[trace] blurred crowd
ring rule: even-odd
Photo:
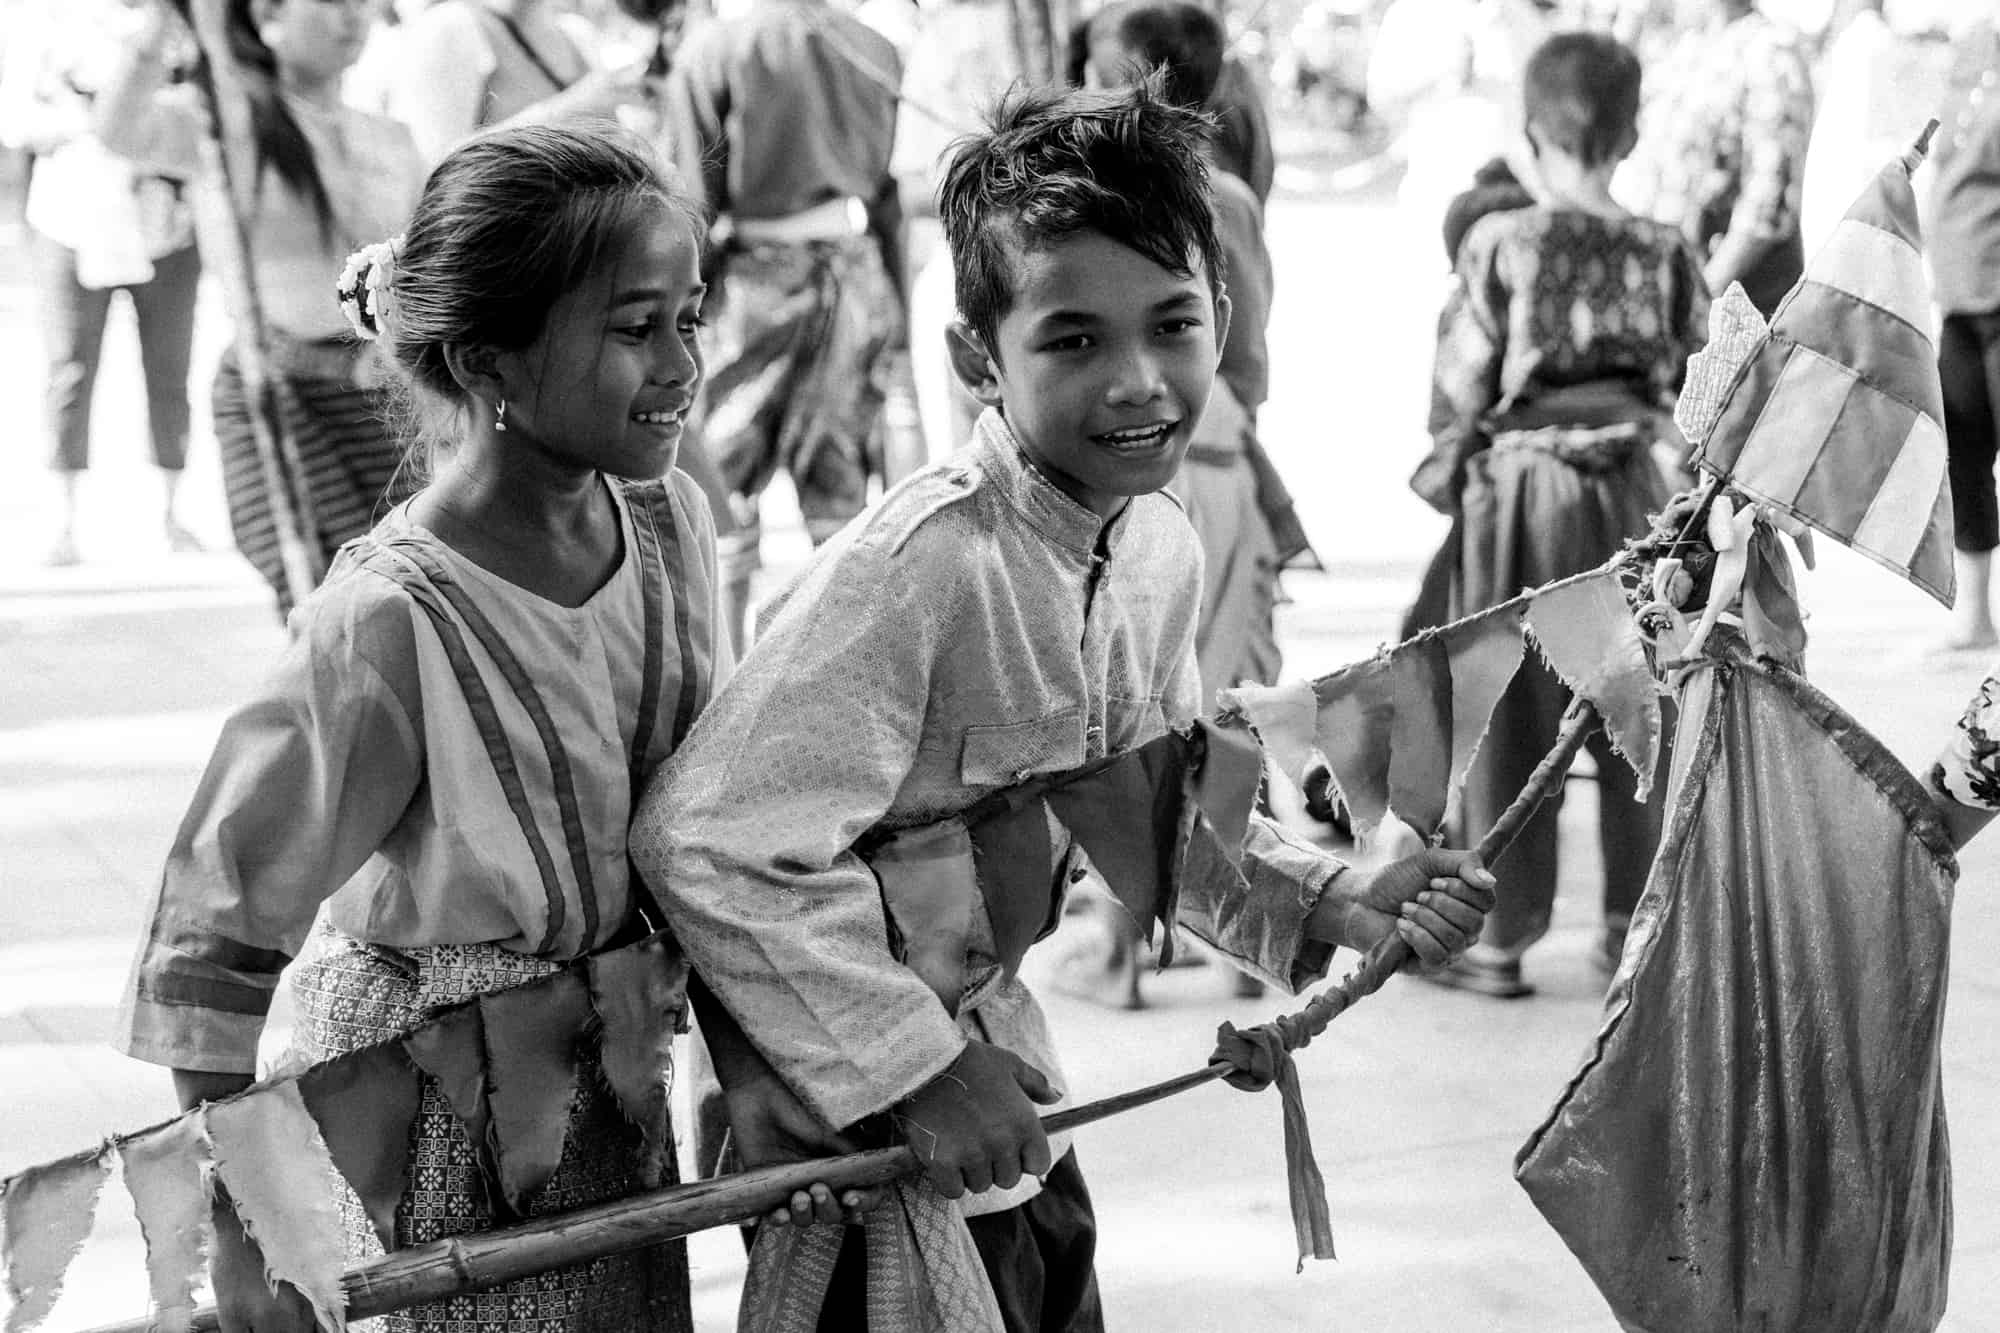
[[[1077,16],[1043,5],[1054,62],[1072,82],[1107,84],[1164,64],[1175,96],[1209,110],[1236,317],[1221,369],[1222,401],[1186,485],[1213,567],[1238,572],[1207,590],[1216,684],[1275,679],[1277,577],[1314,558],[1254,429],[1269,386],[1263,336],[1274,277],[1262,225],[1287,147],[1324,134],[1384,142],[1413,233],[1438,237],[1433,263],[1407,275],[1414,298],[1441,310],[1429,457],[1412,484],[1455,523],[1411,610],[1412,632],[1601,561],[1678,479],[1666,408],[1706,330],[1707,303],[1736,283],[1768,314],[1867,177],[1940,117],[1939,161],[1980,163],[1984,98],[2000,73],[1996,0],[1268,0],[1223,12],[1124,0]],[[400,231],[431,165],[482,128],[611,117],[678,166],[710,224],[708,383],[682,458],[716,513],[731,633],[747,639],[761,491],[781,472],[795,487],[810,538],[822,542],[897,478],[962,442],[978,407],[948,368],[943,331],[955,306],[933,198],[945,150],[1033,60],[1019,43],[1027,0],[734,0],[715,9],[669,0],[218,0],[211,38],[229,48],[227,164],[265,328],[256,371],[276,385],[266,405],[233,347],[209,388],[235,540],[286,610],[337,549],[414,482],[408,443],[424,436],[328,293],[348,254]],[[189,432],[189,352],[201,273],[228,264],[201,182],[213,156],[188,17],[158,0],[5,0],[0,135],[25,185],[17,234],[30,256],[47,359],[48,455],[65,497],[47,559],[76,563],[78,478],[90,464],[90,406],[108,309],[121,290],[136,312],[164,534],[175,550],[195,544],[176,509]],[[1520,956],[1546,929],[1555,876],[1553,837],[1512,862],[1529,888],[1455,977],[1491,994],[1522,994]],[[1565,699],[1532,672],[1496,732],[1469,819],[1488,821],[1539,755]],[[1967,295],[1947,294],[1968,385],[2000,358],[1981,245],[1998,209],[1954,250]],[[1657,824],[1606,823],[1605,961],[1615,961]],[[1961,532],[1964,643],[1994,641],[1986,591],[1994,534]],[[274,495],[259,415],[274,410],[299,451],[291,500]],[[1136,941],[1114,929],[1109,980],[1082,989],[1137,1004]]]

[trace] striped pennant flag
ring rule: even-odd
[[[1853,205],[1778,309],[1768,330],[1739,367],[1709,365],[1733,376],[1726,402],[1700,442],[1695,461],[1745,495],[1780,508],[1910,580],[1949,606],[1954,598],[1951,497],[1948,483],[1940,381],[1930,327],[1930,297],[1910,176],[1929,142],[1929,130],[1912,152],[1886,166]]]

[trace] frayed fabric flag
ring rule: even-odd
[[[212,1200],[203,1175],[211,1160],[200,1109],[117,1143],[124,1185],[131,1198],[144,1242],[155,1333],[187,1333],[193,1316],[196,1284],[205,1272],[213,1237]]]
[[[964,991],[967,946],[971,928],[971,904],[977,878],[971,837],[963,820],[951,819],[897,832],[877,842],[863,854],[880,887],[886,912],[901,941],[899,958],[936,993],[949,1012],[955,1012]]]
[[[1526,622],[1544,659],[1570,690],[1588,701],[1604,720],[1614,749],[1632,768],[1637,779],[1636,796],[1642,801],[1649,795],[1658,760],[1662,726],[1658,689],[1637,625],[1616,573],[1608,569],[1553,585],[1529,596]]]
[[[1389,673],[1394,712],[1391,726],[1388,806],[1401,819],[1428,840],[1440,827],[1448,804],[1453,714],[1451,661],[1442,636],[1424,635],[1397,647],[1391,654]]]
[[[1494,709],[1517,673],[1525,654],[1523,614],[1525,603],[1519,599],[1437,630],[1449,658],[1452,692],[1449,783],[1451,800],[1455,800],[1488,729]]]
[[[485,994],[478,998],[486,1040],[488,1101],[496,1161],[504,1199],[516,1215],[526,1215],[530,1199],[550,1181],[560,1164],[577,1084],[579,1047],[590,1013],[587,985],[576,969],[566,969],[529,984]]]
[[[1296,787],[1303,788],[1314,750],[1319,702],[1312,682],[1299,681],[1277,686],[1246,685],[1222,692],[1223,708],[1241,711],[1274,764]]]
[[[268,1281],[289,1283],[307,1299],[322,1328],[338,1333],[345,1328],[345,1300],[341,1280],[344,1263],[343,1231],[334,1190],[338,1171],[294,1082],[279,1082],[206,1107],[204,1121],[216,1173],[248,1235],[263,1253]]]
[[[410,1154],[410,1133],[421,1104],[421,1075],[397,1040],[368,1047],[310,1067],[297,1076],[300,1095],[322,1134],[334,1164],[355,1193],[385,1251],[396,1250],[395,1211],[406,1189]]]
[[[1389,653],[1383,653],[1316,680],[1314,688],[1318,701],[1315,731],[1318,746],[1347,808],[1355,834],[1364,837],[1378,825],[1389,807],[1395,702],[1395,685]]]
[[[994,802],[992,809],[971,822],[969,830],[976,876],[1003,972],[1012,977],[1028,949],[1052,921],[1055,896],[1055,854],[1050,812],[1044,799],[1026,796]]]
[[[60,1295],[67,1270],[94,1225],[97,1204],[110,1163],[102,1148],[26,1169],[0,1183],[0,1266],[4,1266],[10,1304],[5,1333],[24,1333],[45,1319]]]
[[[403,1038],[403,1048],[417,1067],[437,1081],[441,1093],[460,1121],[489,1190],[496,1213],[504,1211],[491,1144],[491,1117],[486,1088],[486,1045],[480,1008],[469,1001],[440,1011]]]
[[[1205,718],[1196,720],[1198,760],[1191,768],[1188,799],[1213,828],[1222,847],[1232,860],[1240,858],[1250,818],[1263,777],[1263,753],[1255,737],[1238,727],[1224,728]]]
[[[1162,966],[1171,960],[1179,846],[1183,824],[1184,777],[1189,760],[1190,741],[1178,733],[1170,732],[1124,754],[1086,776],[1051,787],[1046,798],[1052,811],[1084,850],[1110,890],[1152,941],[1155,922],[1164,927],[1158,945]]]
[[[668,1180],[666,1155],[673,1150],[668,1105],[673,1065],[673,1041],[686,1012],[687,959],[664,933],[621,949],[590,956],[584,965],[590,1003],[598,1022],[600,1068],[625,1117],[642,1131],[646,1158],[643,1174],[648,1188],[657,1188]]]

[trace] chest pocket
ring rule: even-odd
[[[966,727],[961,756],[961,781],[971,786],[1001,786],[1012,784],[1038,773],[1059,772],[1079,766],[1085,761],[1084,715],[1080,707],[1073,706],[1038,718],[1011,724]]]

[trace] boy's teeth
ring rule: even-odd
[[[673,412],[643,412],[634,414],[634,419],[646,424],[668,424],[679,420],[680,413]]]

